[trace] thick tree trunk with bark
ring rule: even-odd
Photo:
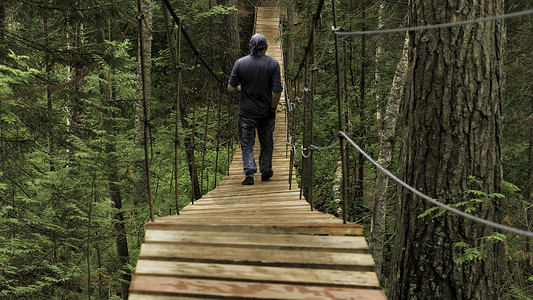
[[[144,128],[143,105],[143,87],[142,68],[140,56],[140,40],[139,43],[137,71],[136,110],[135,133],[133,161],[135,172],[134,184],[136,192],[133,196],[133,203],[137,205],[146,201],[148,192],[147,187],[147,176],[145,168],[144,155],[144,140],[143,136]],[[143,22],[142,26],[144,43],[144,67],[146,92],[146,99],[149,101],[151,93],[151,56],[152,34],[152,0],[142,0]]]
[[[404,46],[401,58],[397,65],[395,75],[392,84],[388,102],[383,119],[380,135],[380,149],[378,163],[386,169],[390,170],[392,160],[393,156],[396,137],[396,125],[401,101],[405,85],[405,77],[407,72],[408,62],[408,35],[406,35]],[[370,251],[374,258],[376,265],[376,273],[380,275],[383,262],[383,249],[385,240],[386,228],[386,205],[389,177],[382,172],[378,172],[376,180],[374,198],[372,223],[370,241]]]
[[[465,190],[480,190],[488,194],[499,191],[502,178],[501,157],[503,78],[504,74],[503,63],[504,23],[499,21],[444,29],[412,32],[410,36],[409,69],[407,77],[407,94],[403,108],[405,125],[399,167],[399,177],[412,186],[441,202],[452,204],[470,199]],[[418,217],[433,206],[400,186],[398,193],[395,245],[391,265],[389,299],[497,299],[501,286],[502,265],[504,254],[502,245],[490,243],[480,238],[493,234],[494,229],[447,213],[438,216]],[[503,1],[491,0],[469,1],[450,1],[412,0],[410,4],[410,26],[443,23],[496,15],[503,13]],[[475,214],[479,217],[500,222],[501,218],[499,199],[491,199],[476,205]],[[459,241],[484,250],[485,259],[474,259],[458,265],[454,260],[463,255],[463,248],[453,246]],[[481,184],[474,184],[468,177],[473,175]]]

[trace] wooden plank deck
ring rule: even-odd
[[[193,205],[188,205],[177,215],[162,217],[146,224],[146,234],[130,289],[129,299],[197,299],[201,298],[232,299],[386,299],[385,294],[379,290],[379,283],[374,270],[374,262],[370,254],[360,224],[345,224],[334,216],[311,210],[309,204],[300,195],[294,174],[292,180],[292,189],[289,189],[289,159],[286,155],[285,113],[277,113],[273,161],[274,175],[270,181],[262,182],[258,173],[253,186],[242,186],[243,174],[240,148],[236,152],[227,175],[218,187],[205,195]],[[258,7],[256,21],[256,32],[265,34],[269,43],[267,54],[281,62],[281,47],[277,38],[277,8]],[[257,160],[259,149],[253,150]]]

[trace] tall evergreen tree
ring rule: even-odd
[[[501,157],[502,137],[503,61],[504,27],[503,22],[499,21],[444,29],[417,31],[410,34],[409,70],[407,77],[407,96],[403,107],[405,128],[403,134],[399,170],[399,177],[419,190],[447,204],[470,203],[473,195],[465,191],[472,190],[488,195],[499,191],[502,178]],[[450,214],[444,214],[431,217],[418,217],[433,206],[400,186],[398,193],[395,245],[392,260],[389,295],[390,299],[497,299],[502,283],[503,246],[484,238],[493,234],[494,229]],[[483,0],[476,3],[460,1],[437,2],[428,0],[414,0],[410,2],[409,26],[441,23],[497,15],[503,13],[503,2],[496,0]],[[473,205],[475,214],[486,219],[501,221],[500,200],[486,196],[483,202]],[[481,254],[477,257],[470,257],[464,262],[464,247],[480,250]]]
[[[137,97],[136,107],[135,132],[133,160],[136,173],[134,181],[137,192],[134,196],[133,201],[135,205],[146,205],[148,197],[147,178],[148,176],[145,167],[143,151],[145,141],[143,137],[144,127],[149,125],[149,120],[145,120],[143,110],[143,96],[149,101],[151,97],[151,81],[152,59],[152,29],[153,7],[152,0],[140,0],[142,13],[142,32],[144,48],[144,53],[141,54],[141,40],[138,41],[138,54],[137,77],[137,89],[136,93]],[[140,55],[144,55],[144,66],[141,62]],[[148,115],[150,115],[149,107],[147,107]]]

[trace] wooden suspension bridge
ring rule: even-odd
[[[274,138],[275,145],[273,160],[274,175],[270,181],[262,182],[258,174],[253,186],[240,185],[243,179],[241,153],[237,148],[228,174],[215,189],[205,195],[193,205],[187,206],[177,215],[158,218],[146,224],[146,235],[130,288],[129,299],[192,299],[205,298],[228,299],[386,299],[385,295],[379,288],[379,283],[374,270],[374,261],[370,254],[360,224],[343,224],[342,220],[330,215],[311,210],[309,204],[300,197],[300,189],[289,186],[290,171],[290,161],[286,153],[285,112],[277,114]],[[267,54],[280,62],[283,77],[282,49],[279,40],[279,18],[277,8],[259,7],[256,12],[255,32],[264,34],[269,42]],[[259,149],[255,149],[256,161]]]

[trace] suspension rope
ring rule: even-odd
[[[199,50],[194,46],[194,44],[188,34],[183,25],[181,27],[181,31],[184,37],[195,54],[200,61],[201,63],[218,82],[219,83],[224,85],[225,81],[218,77],[218,76],[213,70],[211,66],[205,61],[201,55]],[[168,0],[162,0],[162,1],[169,11],[176,24],[182,24],[181,20],[177,15],[171,6]],[[223,77],[227,77],[226,73]]]
[[[458,21],[446,23],[425,25],[413,27],[402,28],[388,29],[367,31],[347,32],[342,32],[338,31],[334,33],[340,36],[358,36],[365,35],[386,34],[404,32],[408,32],[426,30],[452,27],[493,21],[519,17],[522,16],[533,15],[533,9],[531,9],[512,13],[469,20]]]
[[[148,143],[150,142],[148,137],[149,125],[148,106],[147,91],[147,87],[145,65],[145,61],[143,27],[143,21],[144,17],[143,14],[140,14],[138,19],[139,23],[139,52],[141,68],[142,94],[143,125],[143,137],[145,170],[146,174],[147,196],[149,205],[150,213],[150,218],[153,223],[155,219],[153,200],[151,186],[150,162],[149,158],[148,149],[149,148]],[[141,0],[138,0],[138,11],[142,13],[142,7]]]
[[[335,147],[339,145],[339,141],[337,140],[336,142],[327,146],[322,147],[313,145],[311,144],[309,147],[310,150],[327,150]]]
[[[515,228],[501,224],[490,221],[464,212],[453,207],[451,207],[441,202],[435,200],[414,188],[409,185],[394,175],[389,171],[380,165],[374,160],[365,152],[351,139],[343,132],[341,131],[338,133],[345,139],[353,146],[366,158],[380,170],[388,176],[407,189],[415,194],[433,204],[441,207],[451,212],[463,217],[488,226],[498,229],[533,238],[533,232]]]
[[[311,33],[308,41],[303,57],[299,66],[299,68],[295,77],[298,77],[304,65],[311,48],[313,40],[313,36]],[[317,25],[320,18],[320,14],[321,14],[324,3],[325,0],[320,0],[317,6],[317,10],[313,16],[312,25],[311,31],[314,31]]]

